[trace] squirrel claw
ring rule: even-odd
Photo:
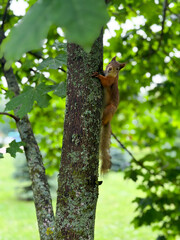
[[[92,77],[96,77],[100,74],[98,72],[94,72],[92,75]]]

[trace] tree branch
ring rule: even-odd
[[[66,73],[66,69],[65,71],[62,67],[59,67],[58,69],[65,73]]]
[[[6,92],[8,91],[4,88],[2,87],[1,86],[1,90],[5,91]]]
[[[40,238],[42,240],[52,240],[52,234],[47,234],[48,230],[53,233],[54,229],[54,224],[55,222],[51,196],[50,191],[45,172],[45,168],[44,168],[42,156],[40,151],[36,140],[29,120],[27,115],[20,120],[15,123],[20,134],[21,139],[25,144],[25,148],[24,148],[29,170],[29,172],[32,182],[32,186],[37,217],[38,224],[39,228]],[[8,85],[8,89],[13,92],[16,97],[20,94],[20,91],[17,80],[12,68],[7,70],[4,68],[6,61],[3,57],[0,60],[2,72],[3,72],[6,79]],[[4,33],[2,29],[2,35]],[[16,115],[17,110],[15,110]]]
[[[43,59],[42,54],[41,53],[37,53],[30,51],[26,52],[28,53],[35,57],[39,59]]]
[[[12,114],[6,113],[4,112],[0,112],[0,115],[4,115],[8,116],[12,118],[17,122],[21,119],[20,118]]]
[[[133,158],[133,160],[137,161],[133,154],[125,147],[117,137],[112,131],[111,133],[114,138],[119,144],[121,147],[122,148]]]
[[[11,0],[8,0],[7,4],[6,5],[4,13],[2,17],[2,22],[1,29],[3,29],[4,28],[5,20],[6,22],[7,12],[11,2]]]
[[[168,0],[165,0],[163,4],[163,17],[161,25],[162,28],[160,37],[159,41],[158,50],[161,46],[164,34],[164,29],[166,17],[166,13],[168,6]]]
[[[137,160],[134,156],[121,142],[113,132],[111,132],[112,135],[119,144],[121,147],[122,148],[131,156],[134,162],[142,168],[148,171],[149,172],[151,171],[145,167],[142,162]]]

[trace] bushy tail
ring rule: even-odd
[[[110,148],[111,129],[110,121],[108,124],[104,125],[102,125],[101,130],[100,147],[100,155],[102,162],[101,169],[101,173],[104,174],[110,169],[111,165]]]

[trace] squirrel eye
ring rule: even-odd
[[[112,67],[109,67],[108,71],[111,71],[112,69]]]

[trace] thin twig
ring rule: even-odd
[[[6,88],[1,87],[1,91],[2,90],[6,92],[9,90],[4,89]]]
[[[121,143],[121,142],[113,132],[111,132],[112,135],[119,144],[121,147],[122,148],[131,156],[135,163],[148,171],[149,171],[143,164],[143,163],[137,160],[134,156],[124,145],[124,144]]]
[[[4,115],[8,116],[12,118],[17,122],[21,119],[20,118],[14,115],[8,113],[2,112],[0,112],[0,115]]]
[[[113,132],[111,132],[112,135],[122,148],[127,152],[128,152],[128,153],[131,157],[137,161],[135,157],[133,155],[121,142]]]
[[[43,59],[42,54],[40,52],[39,54],[31,51],[26,52],[30,54],[33,56],[39,59]]]
[[[65,73],[66,73],[66,69],[65,71],[62,67],[59,67],[58,69]]]

